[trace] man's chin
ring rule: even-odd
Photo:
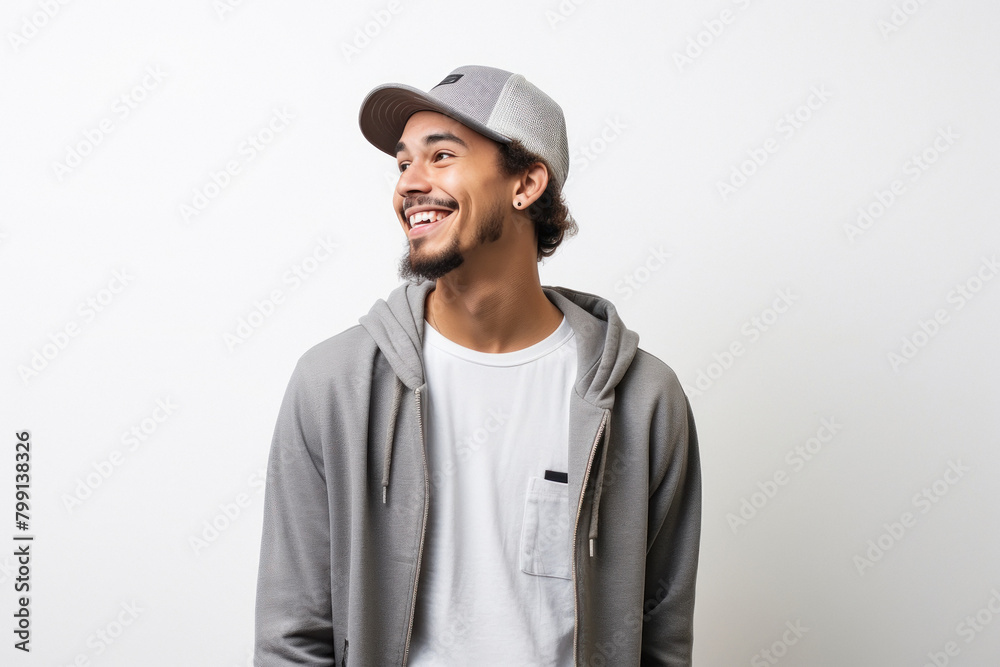
[[[459,266],[464,262],[464,257],[456,251],[450,251],[436,257],[426,258],[422,256],[414,259],[412,248],[400,258],[398,274],[401,279],[414,281],[429,280],[437,280]]]

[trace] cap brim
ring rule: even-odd
[[[404,84],[385,84],[372,89],[362,103],[359,115],[359,123],[362,133],[368,141],[380,150],[391,156],[396,156],[396,148],[405,126],[410,116],[419,111],[434,111],[449,116],[478,133],[499,142],[510,143],[510,138],[496,132],[458,110],[431,97],[425,92]]]

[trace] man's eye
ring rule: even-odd
[[[401,163],[398,167],[399,171],[402,172],[407,168],[408,164],[409,163]]]
[[[454,155],[447,151],[442,151],[438,153],[437,153],[435,157],[435,159],[440,159],[444,157],[454,157]]]

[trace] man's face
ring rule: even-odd
[[[429,111],[422,111],[410,116],[397,146],[397,163],[401,171],[393,198],[393,205],[408,241],[408,253],[399,261],[400,278],[422,278],[436,280],[475,255],[477,250],[500,239],[503,232],[505,206],[511,205],[512,179],[501,175],[498,164],[499,156],[497,144],[445,115]]]

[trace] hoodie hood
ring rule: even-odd
[[[612,303],[605,298],[563,287],[541,286],[545,295],[564,315],[577,336],[578,372],[574,389],[583,400],[604,411],[598,437],[605,445],[599,448],[600,463],[597,469],[589,534],[591,557],[597,535],[598,514],[611,427],[610,421],[616,387],[629,367],[638,348],[638,334],[625,326]],[[388,487],[396,418],[404,384],[412,392],[425,383],[423,366],[424,308],[427,294],[437,285],[435,281],[425,280],[417,283],[406,282],[394,289],[385,300],[379,299],[359,321],[375,342],[397,376],[392,409],[383,450],[384,461],[382,485],[384,503]]]

